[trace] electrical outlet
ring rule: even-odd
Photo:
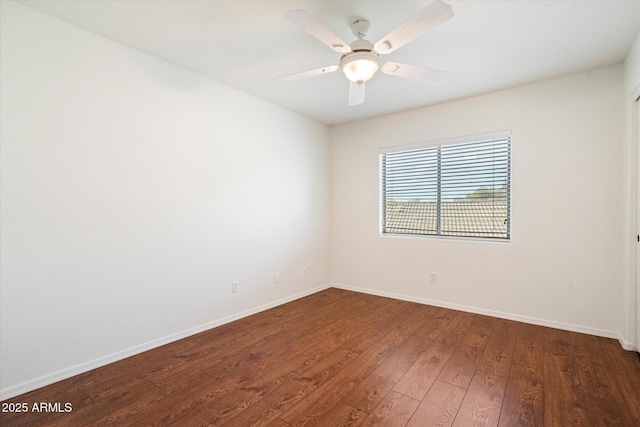
[[[238,291],[238,282],[234,281],[232,282],[231,283],[231,292],[233,293],[237,293]]]
[[[301,274],[303,277],[307,275],[307,266],[304,266],[303,265]]]
[[[430,275],[430,282],[435,283],[437,283],[437,273],[435,272],[431,272]]]
[[[274,281],[275,283],[279,283],[280,281],[280,273],[276,271],[274,275]]]

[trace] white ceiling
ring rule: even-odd
[[[349,23],[360,17],[372,23],[367,39],[374,42],[427,6],[431,1],[327,1],[97,0],[26,0],[21,3],[268,101],[329,125],[333,125],[448,101],[622,62],[625,58],[640,30],[640,0],[471,1],[443,0],[452,6],[455,16],[420,38],[383,57],[383,61],[397,61],[450,71],[446,82],[436,84],[422,83],[378,73],[367,85],[365,104],[353,107],[347,106],[349,84],[341,71],[281,85],[273,84],[272,79],[283,75],[338,63],[340,56],[283,17],[287,10],[304,9],[349,44],[354,40]]]

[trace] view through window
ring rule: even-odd
[[[451,143],[431,144],[420,147],[413,146],[409,149],[396,148],[381,151],[382,197],[382,233],[387,234],[432,235],[498,239],[510,239],[511,136],[499,135],[471,137]]]

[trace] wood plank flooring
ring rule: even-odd
[[[487,426],[640,426],[640,354],[624,351],[617,341],[446,309],[334,289],[330,289],[2,402],[5,410],[9,403],[27,403],[29,413],[0,413],[0,426],[14,426],[165,425],[192,426],[224,425],[233,426]],[[72,412],[33,412],[33,405],[43,403],[72,404]]]

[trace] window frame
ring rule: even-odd
[[[512,200],[513,180],[512,173],[513,153],[512,134],[510,129],[501,131],[462,136],[444,139],[438,139],[410,144],[385,147],[379,150],[379,192],[379,233],[381,237],[398,238],[437,239],[505,243],[510,243],[513,235],[512,214]],[[408,233],[385,232],[385,198],[384,165],[383,161],[386,154],[454,145],[486,142],[495,139],[508,139],[507,184],[507,237],[458,236],[438,234]],[[437,210],[441,210],[441,193],[437,194]],[[441,229],[436,232],[441,234]],[[441,179],[440,174],[437,179]]]

